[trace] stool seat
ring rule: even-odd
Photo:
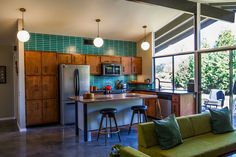
[[[135,105],[137,106],[133,106],[132,105],[131,110],[147,110],[147,106],[145,105]]]
[[[101,110],[100,109],[100,114],[102,114],[100,123],[97,137],[97,141],[98,141],[100,134],[105,135],[105,146],[107,142],[107,136],[109,133],[112,137],[112,134],[118,134],[119,141],[121,142],[120,135],[120,131],[118,127],[115,115],[117,113],[117,109],[115,108],[105,108]],[[116,130],[112,129],[112,125],[111,118],[113,118],[115,125],[115,129]],[[106,123],[104,130],[102,127],[103,121],[104,118]],[[109,120],[110,124],[109,128],[110,126],[110,131],[108,131],[108,118]]]
[[[100,109],[100,114],[104,114],[117,113],[117,109],[113,108],[105,108],[101,110]]]

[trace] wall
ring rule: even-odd
[[[153,45],[153,35],[154,35],[153,33],[149,33],[147,36],[147,40],[150,44],[150,46],[149,50],[145,51],[144,52],[141,48],[141,44],[144,39],[141,39],[141,40],[137,42],[137,56],[142,57],[142,75],[138,75],[137,80],[142,82],[146,79],[150,78],[152,83],[153,79],[153,62],[152,58],[154,50]]]
[[[134,42],[129,41],[109,40],[104,39],[104,45],[100,48],[96,48],[95,46],[91,45],[84,45],[83,42],[83,37],[68,36],[56,35],[45,34],[35,33],[30,33],[31,37],[29,41],[25,43],[25,50],[42,51],[56,52],[65,53],[76,53],[87,54],[106,55],[127,56],[136,56],[136,43]],[[101,88],[107,84],[111,84],[114,88],[115,81],[118,80],[123,80],[126,82],[130,80],[136,79],[136,76],[125,76],[113,77],[95,76],[91,76],[90,83],[90,84],[99,87],[97,88]]]
[[[14,118],[14,105],[13,80],[13,47],[11,46],[4,45],[0,45],[0,65],[2,66],[6,66],[7,72],[6,71],[7,77],[7,83],[5,84],[0,84],[0,119],[10,119]]]

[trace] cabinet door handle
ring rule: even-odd
[[[133,69],[134,69],[134,72],[136,72],[135,66]]]
[[[123,67],[123,72],[125,72],[125,67]]]

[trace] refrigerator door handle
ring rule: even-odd
[[[77,68],[74,72],[74,84],[75,96],[79,96],[80,94],[80,88],[79,75],[79,71]]]

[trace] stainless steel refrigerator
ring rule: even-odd
[[[73,65],[61,64],[59,68],[60,76],[60,121],[62,125],[75,123],[75,106],[74,102],[68,99],[68,97],[77,95],[82,95],[86,92],[89,92],[90,80],[90,69],[89,65]]]

